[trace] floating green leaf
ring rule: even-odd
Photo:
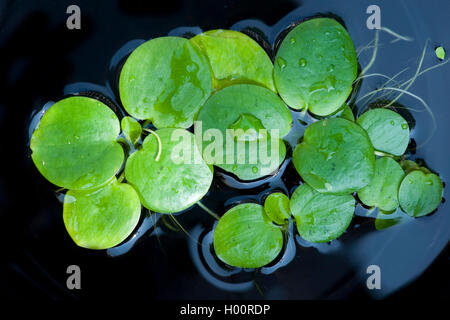
[[[399,202],[401,207],[404,212],[413,217],[420,217],[428,214],[434,211],[438,207],[442,200],[443,188],[442,182],[436,174],[430,173],[425,173],[421,170],[413,170],[402,180],[399,190]]]
[[[290,212],[289,202],[289,198],[285,194],[278,192],[269,195],[265,200],[264,204],[264,208],[265,212],[270,219],[274,222],[279,225],[283,225],[287,224],[291,215]]]
[[[122,165],[124,158],[124,153],[122,147],[116,141],[120,131],[119,120],[111,109],[99,101],[87,97],[75,96],[58,101],[44,114],[32,136],[30,146],[34,163],[42,175],[49,181],[58,186],[76,190],[92,188],[104,184],[118,172]]]
[[[270,222],[265,215],[263,207],[257,204],[248,203],[238,205],[227,211],[220,219],[215,229],[213,237],[214,249],[217,256],[228,265],[245,268],[256,268],[261,267],[269,263],[275,259],[281,251],[283,244],[283,238],[281,230]]]
[[[374,151],[366,132],[356,124],[347,120],[340,118],[332,118],[319,121],[312,124],[305,130],[303,142],[296,146],[293,155],[293,160],[295,167],[303,179],[311,186],[320,192],[343,194],[354,192],[366,186],[371,180],[373,175],[375,163]]]
[[[435,49],[435,51],[436,57],[441,60],[444,60],[445,58],[446,53],[444,48],[440,46]]]
[[[357,123],[364,129],[366,130],[373,145],[376,150],[397,156],[401,156],[405,152],[409,142],[410,137],[409,134],[409,127],[407,121],[400,115],[392,110],[380,108],[372,109],[364,113],[357,119]]]
[[[355,121],[355,118],[352,109],[345,103],[339,112],[338,111],[338,116],[344,119],[346,119],[353,122]]]
[[[297,188],[291,198],[290,203],[291,211],[296,221],[298,231],[301,237],[310,242],[327,242],[337,238],[347,229],[353,217],[355,206],[355,201],[352,195],[340,195],[326,194],[318,192],[305,183]]]
[[[65,196],[63,214],[64,223],[69,234],[76,244],[79,246],[91,249],[104,249],[112,247],[120,243],[128,237],[138,223],[141,211],[141,207],[138,195],[134,189],[128,184],[120,183],[114,178],[111,182],[104,186],[98,189],[77,191],[69,190]]]
[[[120,74],[119,89],[122,103],[129,114],[138,119],[147,119],[152,121],[155,127],[159,128],[168,127],[178,127],[187,128],[191,126],[194,118],[200,108],[209,96],[212,89],[212,79],[210,67],[206,58],[197,47],[192,45],[187,39],[175,37],[161,37],[146,42],[135,49],[126,61]]]
[[[122,118],[121,123],[121,127],[126,139],[132,143],[133,144],[135,144],[139,138],[142,132],[142,128],[138,121],[131,117],[126,116]]]
[[[292,124],[292,119],[290,111],[276,94],[269,90],[260,86],[244,84],[228,86],[212,95],[201,109],[195,124],[195,131],[197,142],[202,148],[203,156],[207,162],[234,174],[242,180],[249,180],[256,179],[269,174],[276,170],[285,158],[286,148],[281,138],[289,132]]]
[[[125,169],[125,175],[128,182],[135,187],[141,199],[142,204],[147,208],[153,211],[163,213],[173,213],[181,211],[191,206],[201,199],[208,192],[213,176],[212,169],[203,160],[195,143],[193,134],[183,129],[166,128],[157,130],[155,134],[150,135],[145,138],[142,149],[132,154],[127,161]]]
[[[213,72],[214,80],[213,84],[216,89],[220,89],[232,84],[242,83],[259,84],[275,92],[272,74],[273,72],[273,65],[269,57],[262,47],[251,38],[241,32],[229,30],[211,30],[198,35],[194,37],[190,40],[201,48],[208,58]]]
[[[274,74],[275,85],[280,95],[289,106],[296,109],[307,109],[314,114],[321,116],[332,114],[342,106],[352,90],[352,86],[357,74],[357,61],[356,52],[352,41],[346,29],[336,21],[329,18],[314,18],[301,23],[288,33],[280,46],[275,59]]]
[[[387,212],[395,210],[398,206],[398,190],[401,182],[404,176],[404,172],[401,166],[394,160],[388,157],[384,157],[376,160],[375,165],[375,170],[374,175],[370,183],[365,187],[358,191],[358,197],[366,206],[376,206],[380,209]]]

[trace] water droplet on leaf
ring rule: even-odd
[[[306,59],[302,58],[299,60],[299,64],[301,67],[305,67],[307,64],[307,63]]]
[[[280,68],[283,69],[287,66],[287,65],[286,61],[282,58],[281,57],[277,59],[277,63]]]

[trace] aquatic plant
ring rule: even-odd
[[[247,268],[255,268],[263,266],[275,259],[282,249],[283,242],[283,238],[281,230],[271,223],[270,219],[267,218],[263,206],[256,204],[249,203],[236,206],[226,212],[219,221],[214,232],[214,250],[219,258],[229,265]]]
[[[357,61],[356,52],[352,41],[346,29],[334,19],[326,18],[314,18],[300,24],[287,34],[280,47],[275,58],[274,77],[276,87],[283,100],[292,108],[307,110],[316,115],[321,116],[329,115],[336,111],[344,104],[352,90],[352,86],[357,74]]]
[[[145,42],[133,51],[126,61],[120,73],[119,89],[121,101],[126,111],[135,118],[143,120],[151,120],[154,126],[158,128],[173,127],[187,128],[191,126],[195,115],[211,93],[212,87],[212,78],[209,64],[206,58],[199,49],[186,39],[178,37],[161,37]]]
[[[121,119],[103,102],[84,96],[72,96],[59,100],[45,112],[31,138],[32,159],[41,174],[64,191],[63,220],[69,234],[78,246],[93,249],[104,249],[118,245],[132,233],[140,218],[143,205],[151,216],[152,212],[162,213],[161,221],[170,229],[189,233],[173,215],[196,205],[218,220],[213,232],[213,248],[217,257],[228,266],[259,269],[278,258],[286,245],[287,233],[296,226],[299,236],[309,242],[320,243],[337,239],[346,231],[353,218],[357,199],[366,206],[380,209],[374,226],[380,230],[404,221],[432,213],[442,201],[443,184],[438,175],[406,158],[410,138],[410,126],[394,104],[404,94],[420,101],[434,120],[434,116],[425,101],[408,90],[419,76],[447,62],[422,70],[426,46],[412,78],[402,82],[397,80],[404,70],[391,77],[377,73],[368,73],[376,58],[379,45],[379,31],[375,31],[375,39],[357,53],[346,29],[333,18],[314,18],[303,21],[287,33],[275,55],[274,65],[265,50],[253,39],[241,32],[228,30],[210,30],[188,39],[180,37],[161,37],[143,43],[130,54],[120,71],[119,88],[120,101],[128,114]],[[214,166],[236,177],[239,183],[249,183],[277,172],[290,160],[290,151],[283,139],[294,129],[290,108],[301,111],[298,121],[305,118],[308,111],[314,117],[298,143],[292,143],[292,161],[297,172],[298,185],[290,198],[288,192],[271,192],[264,200],[264,204],[240,203],[222,214],[213,212],[199,201],[209,192],[214,176]],[[359,81],[372,76],[387,78],[379,89],[357,97]],[[357,55],[373,47],[372,58],[358,75]],[[404,41],[412,40],[383,26],[382,31]],[[438,59],[445,59],[445,49],[435,48]],[[376,98],[391,98],[379,103],[373,108],[371,102]]]
[[[275,92],[276,92],[272,77],[273,69],[273,64],[269,57],[262,47],[254,40],[248,36],[238,31],[218,29],[220,30],[210,30],[195,36],[190,41],[199,46],[209,60],[211,66],[213,77],[213,87],[218,90],[229,85],[243,83],[261,85]]]

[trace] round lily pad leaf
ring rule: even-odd
[[[242,180],[253,180],[272,173],[276,170],[285,158],[286,148],[281,138],[288,133],[292,125],[292,119],[290,111],[279,97],[271,91],[260,86],[244,84],[240,84],[227,87],[215,93],[205,104],[200,111],[195,124],[195,133],[198,144],[202,147],[203,156],[207,162],[234,174]]]
[[[275,259],[281,251],[283,244],[283,236],[281,230],[270,222],[265,215],[263,207],[257,204],[248,203],[236,206],[229,210],[222,216],[217,225],[214,232],[213,239],[214,249],[217,256],[224,262],[232,266],[244,268],[256,268],[261,267],[269,263]]]
[[[213,85],[217,90],[232,84],[243,83],[258,84],[276,92],[272,77],[273,69],[273,64],[269,57],[262,47],[254,40],[241,32],[230,30],[220,30],[207,31],[194,37],[189,40],[199,46],[208,58],[210,62],[214,78]]]
[[[104,104],[92,98],[77,96],[61,99],[56,103],[44,114],[32,136],[30,146],[34,163],[42,175],[48,180],[58,186],[75,190],[93,188],[109,181],[121,168],[124,158],[124,151],[116,140],[120,132],[120,124],[118,118],[111,109]]]
[[[119,183],[114,177],[111,182],[97,189],[75,191],[70,189],[66,194],[64,200],[63,217],[66,228],[73,241],[79,246],[91,249],[104,249],[112,247],[119,244],[129,236],[138,223],[141,211],[141,205],[136,191],[129,185],[124,183]]]
[[[153,211],[161,213],[172,213],[179,212],[191,206],[201,199],[208,192],[213,176],[213,170],[203,160],[195,143],[194,135],[183,129],[166,128],[157,130],[155,134],[150,135],[145,138],[142,149],[132,154],[127,161],[125,169],[125,175],[128,182],[135,187],[144,206]]]
[[[394,160],[388,157],[384,157],[376,160],[375,165],[375,170],[374,175],[370,183],[365,187],[358,191],[358,197],[366,206],[376,206],[380,209],[387,212],[395,210],[398,206],[398,190],[401,182],[404,176],[404,172],[401,166]]]
[[[126,61],[121,71],[119,83],[120,98],[124,107],[129,114],[138,119],[151,120],[156,128],[171,127],[178,127],[187,128],[191,126],[194,118],[200,108],[209,96],[212,89],[212,78],[210,66],[206,58],[197,47],[193,45],[187,39],[175,37],[161,37],[145,42],[133,51]]]
[[[365,112],[357,119],[357,123],[364,129],[366,130],[373,145],[376,150],[397,156],[403,155],[408,145],[410,138],[409,126],[406,120],[400,115],[392,110],[381,108],[376,108]]]
[[[399,202],[401,207],[404,212],[413,217],[420,217],[428,214],[434,211],[438,207],[442,200],[443,190],[443,185],[440,179],[436,174],[430,173],[425,173],[421,170],[413,170],[402,180],[399,190]]]
[[[354,192],[368,185],[373,176],[375,163],[374,151],[366,132],[355,123],[341,118],[332,118],[319,121],[312,124],[305,130],[303,141],[294,149],[293,160],[295,167],[303,179],[311,186],[320,192],[329,193],[345,194]]]
[[[301,23],[288,33],[280,46],[275,59],[274,72],[275,85],[280,95],[289,106],[295,109],[307,109],[315,115],[324,116],[329,115],[338,110],[346,100],[352,90],[352,86],[357,74],[357,55],[352,41],[345,28],[332,18],[314,18]]]
[[[296,221],[298,231],[301,237],[310,242],[327,242],[337,238],[347,229],[353,217],[355,206],[355,201],[352,195],[340,195],[326,194],[318,192],[305,183],[297,188],[291,198],[290,203],[291,211]]]
[[[127,116],[122,118],[121,123],[121,127],[123,132],[126,139],[133,144],[135,144],[138,140],[142,132],[142,128],[138,121],[137,122],[134,118]]]
[[[287,224],[291,215],[290,212],[289,202],[289,198],[285,194],[278,192],[269,195],[266,199],[264,203],[264,208],[265,212],[269,218],[274,222],[279,225],[283,225]]]

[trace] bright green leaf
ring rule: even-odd
[[[285,158],[286,148],[281,138],[289,132],[292,124],[292,119],[290,111],[279,97],[271,91],[260,86],[244,84],[228,86],[212,95],[200,111],[195,124],[195,132],[197,141],[202,148],[203,155],[206,161],[234,174],[242,180],[253,180],[269,174],[276,170]],[[207,137],[208,133],[212,133],[215,138]],[[277,132],[279,138],[275,138]]]
[[[120,183],[114,178],[110,183],[98,189],[77,191],[69,190],[65,196],[63,215],[64,223],[69,234],[75,243],[79,246],[91,249],[104,249],[112,247],[120,243],[128,237],[138,223],[141,211],[141,205],[136,191],[128,184]]]
[[[253,84],[259,84],[275,92],[272,74],[273,72],[273,65],[269,57],[262,47],[251,38],[241,32],[229,30],[211,30],[198,35],[189,40],[199,46],[208,58],[210,62],[214,78],[214,88],[219,89],[223,88],[232,84],[244,83]]]
[[[142,130],[141,126],[138,121],[131,117],[126,116],[122,118],[121,123],[121,127],[126,139],[132,143],[133,144],[135,144],[139,138],[142,132]]]
[[[187,39],[175,37],[161,37],[146,42],[135,49],[126,61],[120,74],[119,89],[122,103],[129,114],[138,119],[151,120],[156,128],[171,127],[178,127],[187,128],[191,126],[194,118],[200,108],[209,96],[212,89],[212,79],[210,67],[206,58],[197,47],[192,45]]]
[[[288,33],[282,43],[275,58],[274,75],[275,85],[280,95],[289,106],[295,109],[307,109],[314,114],[324,116],[331,114],[339,109],[344,103],[352,90],[352,86],[357,74],[357,61],[356,52],[352,41],[346,29],[336,21],[329,18],[314,18],[301,23]]]
[[[338,195],[319,193],[305,183],[297,188],[291,198],[290,203],[291,211],[296,221],[298,231],[301,237],[310,242],[327,242],[337,238],[347,229],[353,217],[355,206],[355,201],[352,195]]]
[[[370,183],[365,187],[358,191],[358,197],[366,206],[375,206],[384,211],[394,211],[398,206],[398,190],[401,182],[404,176],[404,172],[400,165],[394,160],[388,157],[384,157],[376,160],[375,165],[375,170],[374,175]]]
[[[444,60],[445,58],[446,53],[444,48],[440,46],[435,49],[435,51],[436,57],[441,60]]]
[[[332,118],[319,121],[312,124],[305,130],[303,142],[296,146],[293,155],[293,160],[295,167],[303,179],[311,186],[320,192],[343,194],[354,192],[368,185],[372,178],[375,164],[375,160],[374,151],[366,132],[356,124],[347,120],[340,118]]]
[[[121,168],[124,158],[124,152],[121,146],[115,141],[120,132],[120,124],[118,118],[111,109],[99,101],[87,97],[75,96],[58,101],[44,114],[32,136],[30,147],[32,151],[32,158],[37,168],[44,177],[55,185],[69,189],[77,190],[93,188],[109,181]]]
[[[289,198],[285,194],[278,192],[269,195],[265,200],[264,205],[264,209],[268,217],[274,222],[279,225],[286,225],[291,215],[290,212],[289,202]]]
[[[229,265],[237,267],[248,268],[256,268],[261,267],[269,263],[275,259],[281,251],[283,244],[283,238],[281,230],[270,222],[265,215],[263,207],[257,204],[248,203],[238,205],[227,211],[220,219],[214,231],[213,240],[215,253],[220,259]]]
[[[355,118],[352,109],[345,103],[339,112],[338,111],[338,116],[344,119],[346,119],[353,122],[355,121]]]
[[[378,108],[376,109],[372,109],[364,113],[357,119],[357,123],[364,129],[366,130],[373,145],[376,150],[397,156],[401,156],[406,150],[410,139],[408,123],[406,121],[400,114],[388,109]]]
[[[166,129],[157,130],[155,134],[150,135],[145,138],[142,149],[132,154],[126,163],[125,174],[127,181],[134,186],[140,196],[142,204],[150,210],[161,213],[173,213],[181,211],[191,206],[201,199],[208,191],[212,181],[213,175],[212,169],[203,160],[195,143],[193,134],[183,129]],[[161,146],[158,141],[161,140]]]
[[[421,170],[413,170],[402,180],[399,190],[399,202],[401,207],[404,212],[413,217],[420,217],[428,214],[434,211],[438,207],[442,200],[443,190],[443,186],[441,180],[436,174],[430,173],[425,173]]]

